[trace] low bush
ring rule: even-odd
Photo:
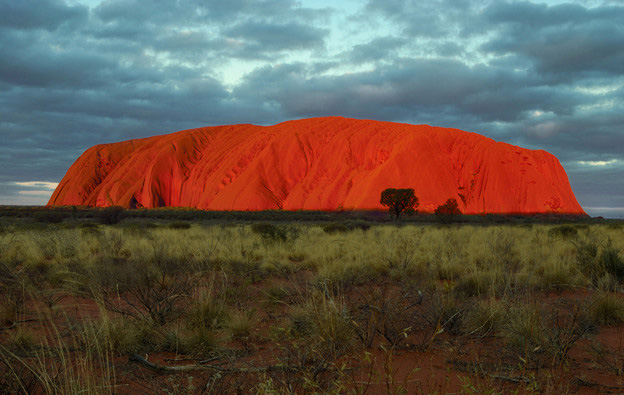
[[[291,312],[290,316],[292,332],[298,337],[302,337],[310,348],[310,354],[314,359],[318,358],[323,359],[328,357],[333,361],[354,346],[355,336],[350,315],[340,296],[335,295],[327,288],[323,287],[322,291],[318,289],[311,292],[308,298]]]
[[[434,211],[437,219],[443,223],[447,223],[453,222],[456,218],[462,214],[462,213],[458,206],[458,202],[454,198],[450,198],[443,204],[438,206]]]
[[[475,272],[466,274],[460,277],[455,286],[455,290],[459,295],[471,297],[474,296],[499,296],[506,284],[506,278],[499,273],[492,271],[477,271]]]
[[[559,238],[568,239],[576,237],[578,232],[575,226],[569,225],[561,225],[551,228],[548,232],[549,237],[554,238]]]
[[[347,224],[335,222],[337,223],[332,223],[324,225],[322,229],[325,233],[330,234],[341,233],[345,233],[350,230],[347,226]]]
[[[607,273],[611,274],[620,282],[624,280],[624,260],[621,256],[619,249],[615,248],[612,244],[610,238],[607,243],[602,248],[598,259],[598,263],[599,267]]]
[[[176,221],[168,224],[167,227],[171,229],[189,229],[191,228],[191,224],[187,222],[183,221]]]
[[[37,222],[44,223],[62,223],[65,218],[65,214],[61,212],[53,210],[48,209],[44,209],[34,213],[34,217]]]
[[[464,321],[466,315],[469,310],[468,302],[459,300],[453,292],[434,293],[431,304],[428,308],[426,319],[429,324],[436,328],[434,335],[439,333],[446,332],[452,335],[457,335],[462,334],[465,328]]]
[[[495,334],[499,332],[505,321],[505,319],[507,308],[502,301],[494,299],[487,299],[478,302],[478,303],[466,312],[464,322],[465,330],[470,334],[478,334],[483,336]]]
[[[600,293],[592,300],[590,307],[590,314],[594,321],[598,324],[610,326],[613,325],[619,325],[624,323],[624,299],[612,293]]]
[[[126,216],[125,209],[119,206],[109,206],[99,211],[98,216],[101,223],[109,225],[119,224]]]
[[[188,268],[183,265],[171,266],[166,263],[144,258],[136,259],[127,259],[123,258],[96,266],[90,278],[90,291],[95,299],[111,311],[131,317],[138,321],[151,322],[162,325],[177,317],[184,311],[190,301],[189,296],[199,280],[198,275],[187,272]]]
[[[543,329],[543,322],[542,311],[539,305],[535,304],[519,304],[511,307],[508,311],[507,317],[501,331],[504,341],[511,349],[513,353],[520,356],[525,364],[532,362],[533,357],[544,351],[545,337]]]
[[[344,222],[334,222],[326,224],[322,227],[323,231],[328,234],[344,233],[358,229],[365,231],[369,230],[371,225],[366,222],[362,221],[346,221]]]
[[[621,256],[619,249],[613,246],[611,240],[609,240],[601,245],[594,241],[582,241],[575,244],[577,255],[577,263],[582,272],[591,280],[595,282],[606,274],[613,276],[616,280],[620,282],[624,280],[624,260]]]
[[[256,323],[255,309],[245,310],[240,310],[234,311],[229,315],[225,321],[224,326],[234,340],[247,341],[251,337],[252,331]]]
[[[251,227],[252,232],[258,234],[266,245],[277,243],[282,243],[291,242],[297,239],[300,233],[297,227],[282,225],[276,225],[269,223],[254,223]]]
[[[190,329],[209,330],[214,330],[219,328],[227,321],[229,314],[225,301],[215,296],[211,293],[213,292],[205,294],[203,298],[194,303],[186,312],[186,319],[187,325]]]

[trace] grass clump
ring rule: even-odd
[[[324,232],[328,234],[345,233],[349,231],[350,230],[347,226],[346,224],[337,222],[336,223],[332,223],[324,225],[322,228]]]
[[[591,280],[594,282],[608,274],[612,276],[619,282],[624,281],[624,260],[621,256],[620,250],[613,245],[610,237],[606,243],[599,243],[594,240],[585,240],[575,244],[577,256],[577,263],[582,272]]]
[[[534,353],[540,350],[544,344],[543,323],[541,310],[537,304],[523,304],[521,305],[513,306],[509,309],[509,313],[506,321],[502,329],[502,333],[505,343],[521,354],[529,354]]]
[[[38,346],[37,338],[35,334],[31,331],[18,326],[18,328],[11,339],[11,348],[16,352],[21,354],[28,353],[33,350],[35,350]]]
[[[320,289],[314,289],[308,296],[304,302],[298,305],[290,312],[290,330],[295,336],[303,339],[311,356],[324,359],[329,357],[333,360],[348,351],[354,344],[355,336],[348,310],[340,296],[332,293],[329,288],[321,284]]]
[[[609,326],[616,325],[620,325],[624,323],[624,299],[623,299],[615,294],[609,293],[601,293],[596,295],[590,306],[590,314],[593,320],[598,324]]]
[[[224,326],[234,340],[246,341],[251,337],[253,329],[257,320],[254,308],[249,310],[238,310],[231,312],[225,321]]]
[[[226,324],[230,318],[230,312],[225,299],[226,290],[217,291],[213,278],[207,288],[199,292],[195,297],[195,301],[188,309],[185,314],[186,332],[181,335],[176,341],[182,352],[199,355],[207,355],[212,353],[219,348],[223,337],[220,331]]]
[[[334,222],[326,224],[322,226],[323,231],[328,234],[333,234],[346,233],[358,229],[364,231],[370,230],[370,224],[363,221],[346,221],[344,222]]]
[[[549,237],[554,238],[571,239],[577,236],[578,231],[575,226],[569,225],[559,225],[552,228],[548,231]]]
[[[176,221],[168,224],[167,227],[170,229],[175,229],[179,230],[184,229],[189,229],[191,228],[191,224],[189,222],[181,221]]]
[[[457,281],[454,290],[460,295],[469,297],[476,296],[496,296],[501,294],[505,287],[506,281],[504,276],[500,272],[492,271],[475,271],[461,276]]]
[[[600,254],[598,259],[598,263],[599,267],[607,273],[612,275],[620,282],[624,280],[624,260],[621,256],[620,250],[614,247],[610,239],[603,247]]]
[[[251,227],[252,232],[259,235],[265,245],[269,245],[277,243],[283,243],[292,242],[298,238],[300,234],[299,229],[293,226],[279,225],[263,222],[265,223],[254,223]]]
[[[483,336],[498,333],[504,324],[507,310],[504,302],[496,299],[485,299],[478,302],[470,309],[465,313],[464,325],[468,334],[478,334]]]

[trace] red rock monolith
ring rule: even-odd
[[[200,128],[147,138],[93,146],[80,156],[70,168],[50,199],[49,205],[72,205],[142,207],[148,208],[174,206],[213,210],[254,210],[283,209],[287,210],[386,209],[379,203],[381,191],[387,188],[413,188],[420,201],[419,211],[431,212],[450,198],[456,199],[462,212],[469,214],[490,213],[534,214],[538,213],[585,214],[572,192],[566,173],[555,156],[541,150],[529,150],[456,129],[334,117],[290,121],[271,126],[235,125]]]

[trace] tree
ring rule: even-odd
[[[407,189],[399,189],[389,188],[382,191],[380,203],[388,208],[391,213],[394,213],[395,217],[398,219],[401,213],[405,211],[407,214],[415,213],[419,203],[418,199],[415,195],[414,189],[411,188]]]
[[[449,198],[444,204],[439,206],[435,209],[435,213],[438,218],[441,222],[447,223],[451,222],[455,215],[461,215],[462,213],[458,207],[458,202],[453,198]]]

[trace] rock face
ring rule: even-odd
[[[236,125],[200,128],[160,136],[92,146],[72,165],[50,199],[48,205],[71,205],[145,207],[179,206],[213,210],[257,210],[278,209],[293,210],[386,209],[379,204],[381,191],[387,188],[413,188],[420,201],[419,211],[430,212],[450,198],[456,198],[463,213],[540,213],[585,214],[572,192],[566,173],[556,158],[547,152],[524,149],[460,130],[418,125],[329,117],[291,121],[272,126]]]

